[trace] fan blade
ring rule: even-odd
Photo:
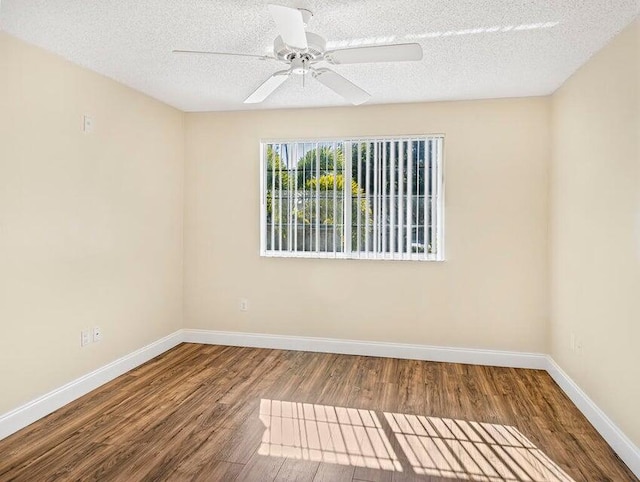
[[[308,45],[305,30],[304,22],[302,14],[298,9],[277,5],[270,4],[268,6],[273,18],[276,23],[281,37],[285,44],[296,49],[307,49]]]
[[[281,71],[275,73],[263,83],[248,97],[244,101],[245,104],[259,103],[263,101],[277,89],[288,77],[288,71]]]
[[[343,49],[331,51],[325,53],[325,59],[331,63],[336,64],[348,64],[378,62],[409,61],[417,61],[422,59],[423,53],[421,45],[417,43],[410,43],[406,44],[384,45]]]
[[[246,57],[251,58],[257,58],[261,60],[273,59],[275,58],[263,55],[246,54],[238,53],[223,52],[209,51],[189,50],[175,49],[171,52],[176,53],[198,54],[207,55],[232,56]]]
[[[342,76],[332,70],[326,69],[317,69],[313,74],[318,81],[338,94],[354,105],[358,105],[367,101],[371,96],[371,95]]]

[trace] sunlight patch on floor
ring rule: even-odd
[[[396,471],[403,470],[396,456],[377,416],[373,411],[313,404],[262,399],[260,406],[260,418],[266,428],[259,451],[259,455],[266,455]]]
[[[385,412],[379,418],[376,411],[344,407],[296,402],[262,399],[260,403],[260,419],[266,428],[258,451],[259,455],[289,458],[401,472],[409,471],[419,475],[446,477],[479,482],[574,482],[573,479],[514,427],[503,425],[434,417]]]
[[[429,417],[385,412],[384,416],[403,452],[415,473],[476,481],[500,482],[513,481],[549,482],[573,482],[572,478],[568,475],[514,427],[510,426],[434,417]]]

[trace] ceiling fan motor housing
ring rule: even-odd
[[[312,32],[306,32],[306,36],[308,45],[308,49],[298,49],[290,47],[285,44],[281,36],[277,37],[274,42],[274,54],[277,59],[289,62],[295,59],[306,55],[310,61],[322,59],[324,53],[326,49],[326,42],[324,38]]]

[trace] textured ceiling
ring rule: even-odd
[[[425,52],[422,62],[387,64],[337,65],[334,69],[372,94],[368,103],[385,103],[548,95],[560,86],[575,70],[640,13],[640,0],[407,0],[271,0],[278,4],[307,8],[315,12],[307,29],[324,36],[332,48],[400,42],[420,42]],[[268,53],[277,32],[264,0],[0,0],[0,27],[11,35],[47,49],[88,68],[112,78],[185,111],[197,111],[346,105],[343,99],[310,78],[303,88],[300,76],[292,76],[265,103],[248,106],[241,102],[274,71],[283,69],[283,63],[267,60],[172,54],[171,49],[219,50],[259,54]]]

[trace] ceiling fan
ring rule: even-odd
[[[223,52],[190,50],[172,50],[176,53],[203,54],[248,57],[264,60],[274,60],[283,62],[288,65],[288,69],[277,71],[243,101],[248,104],[260,103],[270,95],[291,75],[309,75],[353,104],[358,105],[364,103],[370,98],[370,94],[333,70],[316,65],[324,61],[334,65],[379,62],[406,61],[417,61],[422,59],[422,47],[416,43],[370,46],[340,49],[327,51],[325,38],[304,29],[313,15],[309,10],[269,4],[268,8],[278,28],[280,35],[274,40],[273,56]]]

